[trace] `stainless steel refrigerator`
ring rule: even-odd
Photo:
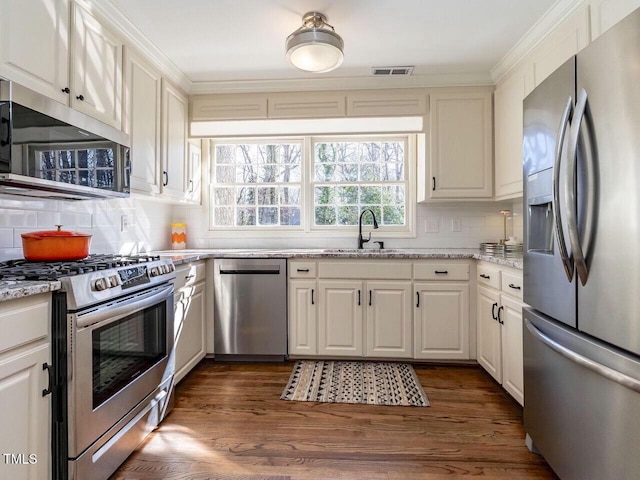
[[[562,480],[640,479],[640,8],[611,29],[548,77],[524,100],[524,132],[523,147],[525,224],[524,301],[531,307],[524,310],[525,428],[529,447],[540,452]]]

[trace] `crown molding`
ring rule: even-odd
[[[151,61],[161,72],[163,76],[186,92],[190,91],[192,83],[190,79],[156,46],[149,40],[127,16],[114,4],[112,0],[73,0],[77,3],[88,9],[92,14],[96,14],[110,24],[109,28],[114,29],[122,39],[132,46]]]
[[[311,78],[267,80],[216,81],[210,82],[193,82],[189,94],[246,93],[263,93],[309,91],[317,91],[402,88],[415,88],[453,86],[481,86],[494,85],[490,75],[486,73],[473,73],[469,74],[456,74],[422,75],[402,77],[353,77],[331,78]]]
[[[497,84],[502,78],[517,66],[520,61],[533,51],[533,49],[561,23],[565,20],[580,7],[588,3],[590,0],[559,0],[547,10],[547,11],[521,38],[491,70],[491,76],[493,83]]]

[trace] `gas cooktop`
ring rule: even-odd
[[[53,262],[33,262],[22,259],[12,260],[0,263],[0,280],[27,280],[48,281],[59,280],[60,278],[109,269],[151,262],[159,260],[160,256],[148,255],[125,256],[108,254],[96,254],[81,260]]]

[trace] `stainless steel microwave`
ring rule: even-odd
[[[123,132],[51,99],[12,82],[0,81],[0,193],[36,197],[71,199],[72,200],[123,197],[129,196],[131,164],[129,144],[129,136]]]

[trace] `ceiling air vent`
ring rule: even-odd
[[[374,76],[388,76],[407,75],[411,75],[413,71],[414,67],[412,66],[394,66],[390,67],[371,67],[371,74]]]

